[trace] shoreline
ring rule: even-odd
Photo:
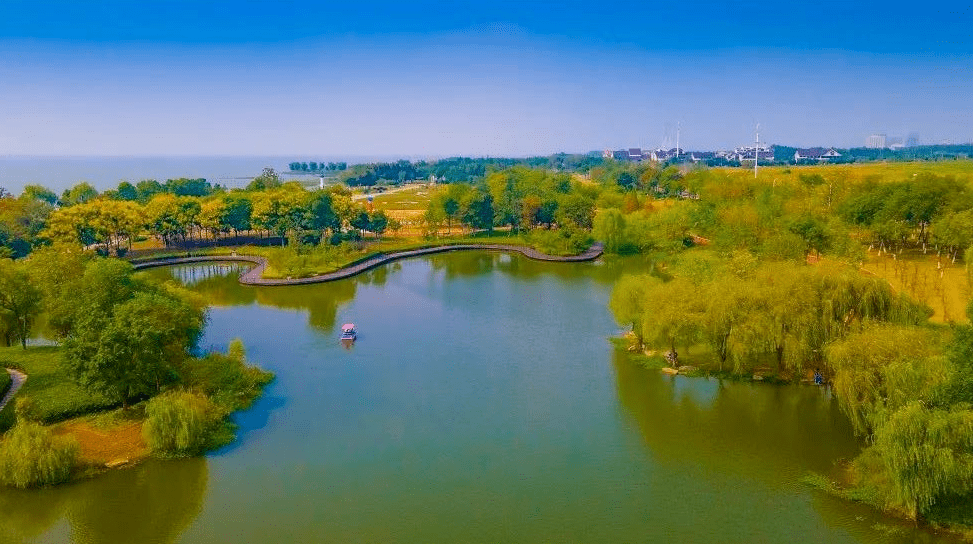
[[[546,254],[526,246],[498,244],[486,244],[464,243],[466,244],[443,245],[389,253],[380,253],[349,264],[333,272],[300,278],[270,279],[261,277],[268,263],[265,257],[249,255],[212,255],[192,257],[180,257],[147,261],[133,264],[134,269],[138,270],[171,265],[218,261],[241,262],[249,262],[257,265],[239,275],[240,284],[256,286],[280,286],[322,283],[349,278],[376,267],[399,260],[413,257],[446,252],[475,250],[486,251],[513,252],[519,253],[531,259],[550,262],[587,262],[595,260],[603,254],[604,245],[596,242],[580,255],[566,256],[555,256]]]

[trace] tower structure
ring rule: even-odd
[[[759,138],[759,122],[756,126],[755,133],[754,161],[754,174],[756,180],[758,172],[759,154],[760,147]]]

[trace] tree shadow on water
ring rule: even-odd
[[[208,465],[204,457],[166,461],[150,460],[133,467],[111,471],[95,478],[47,489],[31,490],[0,489],[0,542],[33,542],[55,528],[58,522],[66,519],[70,526],[71,540],[88,544],[167,543],[175,542],[201,512],[208,485]]]
[[[263,395],[249,409],[233,414],[231,419],[237,427],[235,432],[236,438],[233,442],[209,454],[215,456],[229,455],[245,444],[252,434],[265,428],[269,424],[271,413],[287,405],[286,397],[279,396],[271,396]]]

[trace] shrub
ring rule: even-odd
[[[203,358],[189,361],[182,372],[184,385],[192,391],[206,395],[228,411],[247,409],[262,392],[262,387],[273,379],[273,374],[245,363],[245,351],[241,342],[235,340],[230,346],[229,355],[212,353]]]
[[[155,454],[163,456],[186,456],[197,455],[221,443],[221,432],[224,428],[223,419],[227,412],[202,395],[184,391],[171,391],[153,398],[146,406],[146,417],[142,431],[148,445]]]
[[[30,396],[25,393],[18,396],[12,403],[15,405],[14,412],[18,421],[28,421],[37,423],[41,422],[39,417],[36,403],[32,400]]]
[[[9,389],[12,385],[12,380],[9,374],[1,369],[0,370],[0,399],[1,401]]]
[[[0,412],[0,434],[4,433],[12,427],[16,423],[15,407],[14,403],[8,403]]]
[[[68,480],[78,460],[79,446],[73,437],[55,436],[50,430],[35,423],[27,422],[20,422],[7,433],[0,445],[0,484],[22,488],[57,484]]]

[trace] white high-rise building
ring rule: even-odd
[[[867,137],[865,143],[865,148],[878,149],[887,148],[886,138],[886,134],[874,134]]]

